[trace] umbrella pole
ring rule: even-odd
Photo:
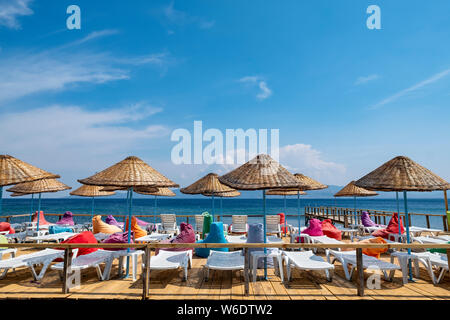
[[[300,206],[300,191],[297,191],[297,195],[298,209],[298,227],[299,241],[300,243],[300,236],[301,232],[300,230],[301,224],[300,209],[301,211]]]
[[[39,193],[38,205],[37,218],[37,231],[39,231],[40,216],[41,202],[41,193]]]
[[[287,212],[286,199],[286,195],[284,195],[284,208],[285,216],[284,231],[284,236],[286,237],[287,221],[287,214],[286,210]]]
[[[0,216],[2,213],[2,206],[3,196],[2,198],[3,190],[3,186],[0,186]]]
[[[403,191],[404,199],[405,217],[406,235],[408,245],[410,242],[409,223],[409,218],[407,204],[407,192],[405,191]],[[413,280],[412,275],[412,270],[411,261],[410,259],[408,264],[409,268],[409,281],[411,281]],[[409,247],[408,249],[408,253],[410,256],[411,252],[411,250]],[[399,223],[400,225],[400,220]]]
[[[358,225],[358,219],[356,209],[356,196],[354,196],[354,211],[355,225]]]
[[[215,211],[214,204],[214,191],[212,194],[212,212],[213,222],[214,220]]]
[[[157,219],[156,213],[157,205],[157,197],[155,194],[154,199],[154,223],[156,227]]]
[[[30,213],[30,222],[32,222],[32,217],[33,205],[34,195],[33,193],[31,198]]]
[[[92,197],[91,212],[91,221],[92,221],[94,214],[94,204],[95,200],[94,199],[96,198]]]
[[[264,243],[267,243],[266,220],[266,193],[264,189],[263,190],[263,207],[264,225]],[[264,257],[264,279],[267,280],[267,257]],[[264,248],[264,253],[266,256],[267,252],[267,248]]]
[[[132,206],[132,201],[133,191],[133,187],[130,187],[129,192],[128,211],[128,238],[127,242],[130,243],[131,239],[131,226]],[[128,278],[129,274],[129,270],[130,258],[131,257],[127,256],[126,269],[126,270],[125,278]],[[127,248],[127,253],[131,252],[130,251],[130,248]]]
[[[220,209],[219,220],[223,222],[222,218],[223,214],[223,200],[222,202],[223,197],[220,197]]]
[[[397,207],[398,218],[400,219],[400,209],[399,198],[398,191],[396,191],[396,195]],[[399,223],[398,233],[401,237],[401,226],[399,221]]]
[[[446,212],[449,211],[448,203],[447,190],[442,191],[444,192],[445,208]]]

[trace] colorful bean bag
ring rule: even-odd
[[[321,225],[323,234],[330,238],[333,238],[340,241],[341,239],[342,241],[342,234],[340,230],[335,227],[332,223],[330,219],[326,219],[322,221]]]
[[[148,222],[144,222],[146,221],[140,220],[140,219],[136,217],[137,224],[141,227],[145,227],[149,224],[151,223]]]
[[[285,225],[286,220],[285,215],[284,213],[278,213],[277,215],[281,216],[280,217],[280,221],[281,229],[283,233],[287,233],[288,232],[287,228],[288,229]]]
[[[89,243],[96,244],[98,243],[93,233],[89,231],[85,231],[83,232],[78,234],[60,243],[74,243],[78,244],[83,243]],[[77,256],[85,255],[94,252],[98,250],[98,248],[78,248],[78,252]],[[57,259],[59,260],[54,260],[57,261],[62,261],[62,259]]]
[[[138,225],[136,217],[132,217],[131,222],[131,230],[134,234],[134,239],[137,239],[143,237],[147,235],[147,232],[144,230]],[[128,219],[127,217],[126,222],[125,231],[128,231]]]
[[[182,222],[180,225],[180,233],[175,237],[171,239],[161,241],[160,243],[195,243],[196,239],[195,234],[195,232],[192,226],[192,225]],[[193,250],[193,248],[162,248],[163,250],[170,251],[182,251]],[[155,251],[155,255],[159,253],[159,248],[158,247]]]
[[[362,214],[361,218],[362,224],[366,227],[380,226],[385,227],[385,225],[376,224],[375,222],[371,220],[370,216],[367,211],[363,211]]]
[[[65,212],[63,216],[56,224],[61,225],[75,225],[73,218],[73,216],[72,212],[68,211],[66,212]]]
[[[439,253],[446,254],[447,253],[447,249],[441,248],[428,248],[430,249],[425,249],[429,252],[435,253]],[[449,244],[450,244],[450,242],[446,242]]]
[[[12,228],[10,223],[6,222],[0,222],[0,232],[3,232],[8,231],[10,235],[11,234],[14,234],[15,232],[14,228]]]
[[[204,239],[207,233],[208,234],[210,231],[210,227],[213,221],[213,217],[207,212],[203,212],[202,214],[204,218],[203,223],[202,238]]]
[[[322,225],[320,220],[316,219],[310,219],[308,228],[307,228],[300,233],[311,235],[309,236],[323,236],[324,234],[322,230]],[[299,237],[297,237],[297,242],[299,242]],[[302,241],[303,243],[303,238]]]
[[[124,224],[123,222],[117,222],[117,221],[112,215],[108,215],[105,220],[107,224],[116,226],[117,227],[122,229]]]
[[[374,257],[379,259],[381,254],[387,252],[388,249],[386,248],[365,248],[362,250],[363,254]],[[361,243],[387,243],[384,239],[380,237],[375,237],[377,238],[371,238],[360,241],[358,242]]]
[[[102,241],[102,243],[128,243],[128,232],[123,232],[119,233],[116,233],[112,234],[107,238]],[[104,250],[114,251],[123,250],[125,250],[121,248],[104,248]],[[134,243],[133,238],[133,231],[132,234],[130,236],[130,243]]]
[[[223,222],[213,222],[210,227],[210,230],[207,237],[203,240],[197,241],[197,243],[228,243],[224,235],[223,224]],[[195,254],[200,257],[206,258],[210,255],[210,250],[221,251],[228,252],[228,248],[216,248],[212,249],[206,248],[196,248],[195,250]]]
[[[111,234],[124,231],[113,225],[108,224],[102,221],[100,215],[98,215],[93,217],[92,221],[93,227],[93,232],[94,234],[101,233]]]
[[[65,232],[73,232],[72,228],[68,227],[59,226],[55,225],[51,225],[53,226],[49,226],[49,234],[55,234]]]
[[[46,220],[43,211],[40,211],[39,218],[39,225],[48,225],[51,223],[47,221]],[[32,222],[38,223],[37,222],[37,212],[38,214],[37,210],[33,215],[32,218],[33,216]]]
[[[264,227],[262,223],[259,223],[255,224],[249,224],[248,227],[247,239],[246,243],[264,243]],[[258,263],[257,268],[264,268],[264,259],[258,259]],[[265,249],[263,248],[250,248],[247,250],[251,253],[253,251],[262,251]],[[273,268],[273,259],[267,259],[267,266],[271,268]],[[270,255],[270,253],[278,251],[278,249],[276,248],[268,248],[267,251]],[[250,266],[251,269],[254,266]]]
[[[389,239],[389,234],[393,233],[394,234],[398,234],[399,232],[399,222],[398,213],[394,212],[388,224],[387,228],[374,231],[371,236],[377,237],[381,237],[385,239]],[[402,219],[400,219],[400,224],[401,233],[402,235],[405,231],[403,227],[402,220]]]
[[[0,235],[0,244],[8,244],[8,240],[4,235]],[[2,247],[0,247],[0,251],[2,249],[6,249],[8,248]]]

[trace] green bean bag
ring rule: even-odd
[[[210,228],[212,223],[213,217],[207,212],[203,212],[202,214],[204,218],[203,224],[202,237],[204,239],[206,234],[210,233]]]

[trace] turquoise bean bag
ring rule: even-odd
[[[228,243],[224,235],[223,226],[223,222],[213,222],[210,226],[210,231],[206,239],[197,241],[196,243]],[[212,249],[206,248],[196,248],[195,250],[195,254],[200,257],[207,258],[209,255],[211,250],[221,251],[228,252],[228,248],[216,248]]]
[[[65,232],[73,232],[72,228],[68,227],[64,227],[54,225],[49,227],[49,234],[55,234]]]

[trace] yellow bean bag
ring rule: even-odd
[[[131,222],[131,230],[134,234],[134,239],[139,239],[137,238],[143,237],[147,235],[147,232],[141,228],[138,224],[136,217],[132,217]],[[128,219],[127,217],[125,227],[125,231],[128,231]]]
[[[94,234],[98,233],[102,233],[111,234],[119,232],[123,232],[121,229],[116,226],[107,224],[101,220],[101,215],[96,215],[98,216],[94,216],[92,221],[93,227],[93,232]]]

